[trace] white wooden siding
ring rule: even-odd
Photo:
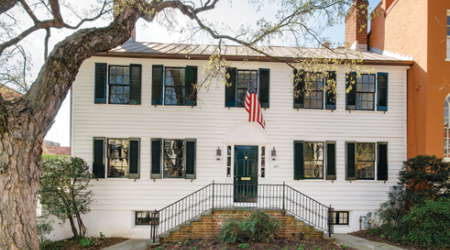
[[[91,212],[85,216],[85,223],[89,233],[96,235],[100,232],[108,236],[118,235],[135,238],[148,238],[149,226],[134,226],[134,211],[159,209],[214,181],[232,183],[234,178],[226,178],[226,135],[233,126],[247,122],[249,114],[242,108],[224,108],[224,86],[218,83],[211,85],[207,93],[204,88],[198,95],[198,105],[194,108],[183,106],[151,106],[152,64],[179,67],[197,65],[200,80],[205,61],[187,60],[115,58],[107,57],[93,57],[82,64],[73,86],[72,125],[72,153],[92,165],[93,137],[120,138],[137,137],[141,139],[140,150],[140,180],[108,179],[92,180],[95,201],[91,206]],[[320,110],[293,109],[292,84],[292,69],[280,63],[233,62],[232,66],[242,69],[270,68],[270,108],[262,111],[267,125],[265,132],[269,141],[266,145],[267,156],[274,146],[277,152],[276,162],[266,156],[266,178],[260,178],[259,183],[288,184],[324,204],[331,205],[337,210],[350,211],[350,226],[335,226],[335,232],[346,232],[359,230],[359,216],[375,209],[386,200],[389,187],[396,184],[398,173],[406,156],[406,66],[373,66],[376,72],[389,72],[389,88],[388,111],[345,111],[345,70],[339,70],[337,77],[338,98],[336,111]],[[94,104],[94,63],[105,63],[112,65],[142,64],[142,84],[141,105],[124,105]],[[162,179],[154,181],[150,179],[150,138],[197,138],[196,180],[172,179]],[[337,159],[337,180],[333,182],[322,180],[293,180],[293,140],[316,141],[336,141]],[[387,182],[372,180],[345,181],[345,141],[369,142],[388,141],[389,178]],[[215,152],[218,146],[223,150],[220,162],[215,159]],[[248,145],[244,140],[241,145]]]

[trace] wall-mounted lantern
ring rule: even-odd
[[[271,149],[271,154],[272,160],[276,160],[276,151],[274,146],[272,150]]]
[[[216,159],[219,160],[221,159],[221,150],[219,146],[218,149],[216,151]]]

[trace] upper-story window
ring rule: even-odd
[[[450,59],[450,10],[447,10],[447,59]]]
[[[165,67],[162,65],[153,65],[152,70],[152,105],[164,105],[187,106],[196,106],[197,96],[197,66],[175,67]]]
[[[107,99],[109,104],[140,104],[141,100],[141,65],[110,65],[108,69],[107,63],[95,63],[95,94],[94,103],[107,103]]]
[[[450,157],[450,130],[449,119],[449,115],[450,109],[449,111],[450,101],[450,96],[448,96],[445,101],[444,112],[444,157]]]
[[[301,109],[325,109],[336,109],[336,101],[335,88],[331,87],[331,85],[335,85],[336,81],[336,76],[335,72],[317,73],[294,70],[294,108]]]
[[[361,74],[358,78],[356,72],[351,72],[353,73],[347,74],[346,95],[346,110],[362,110],[371,111],[375,110],[375,105],[377,105],[377,111],[387,111],[388,103],[388,73],[378,73],[378,90],[376,83],[377,75],[373,74]],[[377,100],[374,98],[377,92]]]
[[[260,104],[262,108],[268,108],[269,106],[270,73],[270,69],[248,70],[242,70],[234,68],[227,68],[227,73],[229,77],[227,80],[227,85],[225,91],[225,107],[244,107],[247,90],[249,85],[250,79],[256,83],[256,90],[258,94]]]

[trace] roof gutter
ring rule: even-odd
[[[93,56],[104,57],[141,58],[169,59],[196,60],[209,60],[211,55],[202,55],[190,54],[189,59],[183,54],[154,53],[147,53],[125,52],[100,52],[93,55]],[[262,56],[244,56],[226,55],[222,55],[226,60],[231,61],[247,61],[272,62],[281,62],[270,57]],[[412,66],[414,61],[400,60],[363,60],[362,65],[382,65],[405,66]],[[293,62],[298,61],[298,59],[290,57],[276,57],[284,61]],[[342,59],[342,62],[345,63],[354,61],[359,59]],[[302,59],[317,60],[321,60],[321,59],[307,58]],[[328,59],[322,59],[323,61],[332,59],[334,58]]]

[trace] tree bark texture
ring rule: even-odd
[[[43,66],[38,77],[26,95],[14,102],[6,101],[0,96],[0,249],[39,249],[36,227],[37,192],[39,179],[42,169],[41,162],[42,146],[43,140],[72,84],[83,61],[98,52],[106,51],[119,45],[128,40],[133,29],[136,21],[142,15],[142,6],[127,7],[107,28],[91,28],[78,31],[56,45]]]

